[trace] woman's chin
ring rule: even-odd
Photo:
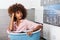
[[[21,20],[23,19],[18,19]]]

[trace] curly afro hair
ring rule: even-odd
[[[11,17],[12,13],[14,13],[14,14],[18,11],[22,12],[23,16],[22,19],[25,19],[27,14],[27,10],[26,9],[22,4],[16,4],[18,3],[14,4],[8,8],[8,12]],[[14,21],[16,21],[16,19],[18,18],[14,17]]]

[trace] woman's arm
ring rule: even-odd
[[[14,13],[12,13],[12,14],[9,25],[8,30],[11,31],[13,30],[13,26],[14,18]]]
[[[42,29],[42,25],[38,25],[37,27],[32,30],[32,32],[36,31],[40,29]]]
[[[28,35],[31,35],[33,31],[34,32],[38,30],[41,29],[42,29],[42,25],[39,25],[31,31],[27,32]]]

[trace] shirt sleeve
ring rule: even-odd
[[[13,30],[15,30],[16,25],[15,22],[14,23],[13,28],[14,26]],[[7,29],[7,33],[10,33],[10,31],[8,27]]]
[[[16,22],[14,22],[13,29],[15,32],[16,30]]]
[[[40,24],[35,23],[31,21],[28,23],[28,29],[31,30],[32,30],[38,26]]]

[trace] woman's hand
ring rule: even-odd
[[[12,13],[11,18],[11,19],[14,18],[14,13]]]
[[[29,35],[29,36],[33,34],[31,33],[34,31],[30,31],[26,33]]]

